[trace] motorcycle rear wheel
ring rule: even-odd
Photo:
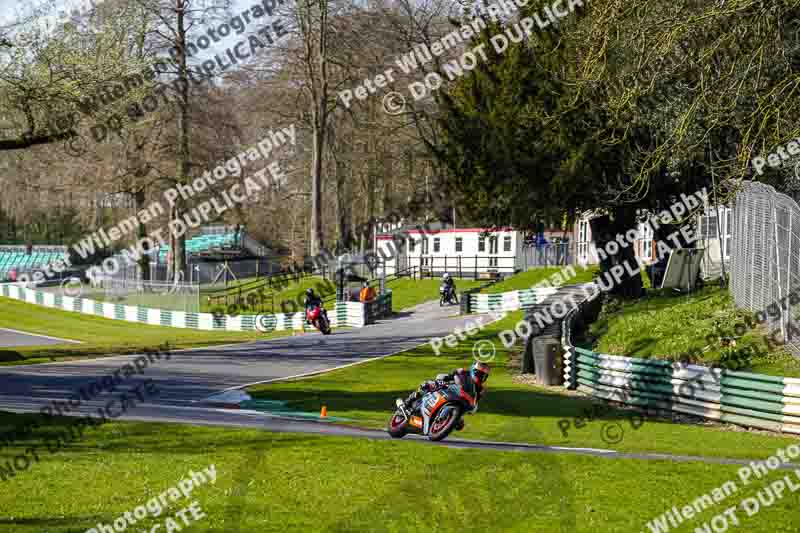
[[[429,440],[434,441],[440,441],[444,439],[454,430],[462,416],[463,410],[461,406],[453,404],[446,404],[440,408],[431,424],[431,429],[429,435]],[[440,420],[443,415],[448,418]]]
[[[408,432],[407,428],[408,422],[402,414],[397,410],[389,421],[388,431],[391,437],[396,438],[401,438],[405,436]]]

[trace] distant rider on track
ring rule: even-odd
[[[448,273],[444,273],[442,279],[442,286],[444,287],[448,294],[455,294],[456,288],[454,280]]]

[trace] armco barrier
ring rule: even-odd
[[[566,317],[563,331],[565,388],[576,388],[593,396],[634,406],[694,415],[708,419],[742,426],[796,434],[800,434],[800,379],[779,377],[652,359],[635,358],[603,354],[573,346],[571,342],[572,328],[583,309],[577,308]]]
[[[574,348],[578,389],[595,396],[645,408],[653,408],[694,415],[714,420],[769,430],[800,434],[800,393],[800,379],[778,377],[691,365],[684,366],[666,361],[632,358],[599,354],[580,348]]]
[[[2,284],[0,288],[0,294],[5,297],[51,308],[137,323],[203,330],[240,331],[256,331],[256,315],[216,316],[210,313],[190,313],[137,306],[129,306],[80,298],[75,298],[47,292],[24,288],[16,284]],[[337,302],[334,312],[329,314],[332,327],[362,327],[367,324],[365,306],[359,302]],[[276,330],[293,330],[310,331],[314,328],[306,323],[304,312],[287,314],[281,313],[267,316],[266,323]],[[387,302],[391,309],[391,290],[388,295],[384,295],[383,306]]]

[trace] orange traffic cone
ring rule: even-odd
[[[323,404],[321,411],[320,417],[325,418],[323,417],[327,417],[327,407],[324,405]]]

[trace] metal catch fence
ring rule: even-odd
[[[771,186],[756,182],[744,182],[742,189],[736,195],[733,216],[730,292],[737,306],[753,312],[766,314],[766,323],[770,330],[779,331],[786,348],[796,356],[800,356],[800,298],[792,291],[800,291],[800,206],[790,197],[777,191]],[[787,310],[781,310],[785,301]]]

